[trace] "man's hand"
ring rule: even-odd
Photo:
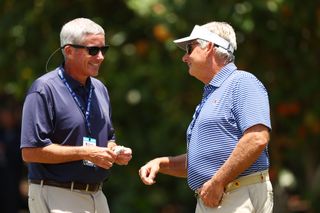
[[[97,166],[107,169],[111,168],[117,157],[117,156],[111,149],[102,147],[92,146],[87,146],[85,147],[87,154],[88,152],[87,157],[85,160],[88,160],[95,164]]]
[[[146,164],[140,168],[139,173],[139,175],[143,183],[147,185],[151,185],[155,183],[155,180],[156,176],[160,169],[160,163],[157,159],[153,159],[155,160],[150,161]]]
[[[115,163],[119,165],[127,165],[132,158],[132,150],[129,148],[122,146],[115,146],[114,148],[113,146],[113,151],[117,156],[115,162]]]
[[[224,186],[215,182],[214,179],[210,179],[209,181],[205,182],[198,192],[200,197],[205,205],[211,208],[216,207],[220,205],[222,201],[224,193]]]

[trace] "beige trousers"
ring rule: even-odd
[[[62,188],[44,185],[43,186],[36,184],[29,184],[29,190],[28,195],[29,197],[28,202],[30,213],[110,213],[106,197],[101,190],[94,192],[87,192],[83,191],[66,189]]]
[[[221,205],[216,208],[210,208],[205,206],[200,198],[197,199],[196,213],[272,213],[273,205],[273,193],[272,186],[270,181],[266,181],[266,182],[254,184],[246,186],[241,187],[238,189],[224,194]]]

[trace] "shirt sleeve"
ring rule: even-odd
[[[53,116],[49,109],[49,102],[45,99],[44,95],[38,92],[33,92],[28,94],[25,100],[23,108],[22,117],[21,142],[21,148],[30,147],[43,147],[51,144],[52,142],[49,137],[52,133],[53,129]]]
[[[234,95],[233,100],[233,112],[237,123],[242,132],[242,133],[247,129],[255,125],[259,124],[263,124],[271,130],[270,111],[268,96],[266,89],[263,85],[256,77],[251,74],[245,74],[240,77],[236,83],[236,86],[233,95]]]

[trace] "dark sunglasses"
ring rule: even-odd
[[[196,42],[190,42],[192,43],[187,43],[186,46],[186,52],[189,56],[191,54],[194,48],[192,47],[195,45],[200,43]]]
[[[101,50],[102,55],[104,55],[107,51],[109,47],[109,45],[104,46],[100,47],[94,46],[87,46],[72,44],[67,44],[75,48],[81,48],[86,49],[89,55],[93,56],[97,55]]]
[[[200,43],[196,42],[191,42],[187,44],[186,45],[186,52],[189,56],[191,54],[194,48],[193,46]],[[214,44],[214,47],[219,47],[219,45]]]

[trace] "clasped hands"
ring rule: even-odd
[[[108,145],[108,147],[88,146],[87,145],[86,149],[89,154],[86,156],[88,156],[86,160],[88,160],[95,164],[97,166],[107,169],[111,168],[115,162],[118,165],[127,165],[131,159],[132,157],[132,150],[129,148],[121,146],[119,150],[118,146],[114,142],[112,145]]]

